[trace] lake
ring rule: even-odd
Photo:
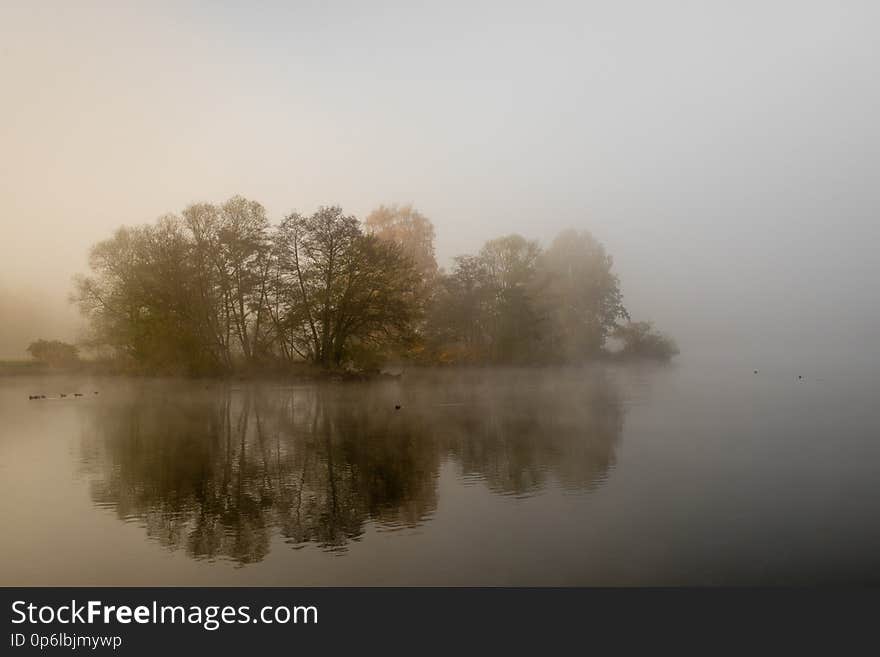
[[[799,375],[787,368],[753,370],[752,364],[682,360],[669,366],[599,365],[577,369],[406,371],[400,380],[337,384],[15,376],[0,378],[0,578],[2,585],[630,585],[803,584],[880,581],[880,432],[876,378],[820,371]]]

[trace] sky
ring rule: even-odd
[[[147,222],[199,200],[216,202],[238,193],[264,203],[272,219],[334,203],[361,217],[381,203],[413,203],[435,223],[440,264],[497,236],[514,232],[548,243],[564,227],[591,230],[613,254],[631,315],[653,320],[689,353],[726,351],[753,360],[782,350],[858,361],[880,333],[880,310],[876,301],[880,195],[880,41],[876,36],[880,4],[853,0],[784,2],[578,1],[193,3],[51,2],[4,0],[0,13],[0,357],[16,357],[33,337],[75,339],[77,313],[67,300],[72,275],[86,271],[88,247],[120,226]]]

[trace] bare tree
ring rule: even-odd
[[[355,343],[374,346],[407,338],[419,314],[420,304],[418,293],[419,275],[413,263],[396,244],[363,234],[355,217],[344,215],[339,207],[323,207],[309,217],[294,213],[285,218],[276,235],[277,280],[281,282],[285,313],[277,313],[277,325],[286,335],[285,342],[301,356],[324,366],[337,366],[343,363],[350,347]]]

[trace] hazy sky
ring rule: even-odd
[[[414,202],[437,226],[440,263],[501,233],[516,232],[545,241],[567,226],[591,229],[614,255],[631,313],[653,320],[679,338],[684,351],[716,347],[754,355],[798,343],[806,353],[842,345],[875,345],[880,326],[877,293],[880,184],[880,57],[877,34],[880,6],[875,2],[651,2],[412,2],[165,3],[5,2],[0,5],[0,313],[0,357],[19,353],[29,337],[70,337],[74,313],[65,303],[71,275],[84,270],[87,247],[120,225],[145,222],[198,200],[222,201],[237,192],[261,201],[275,221],[288,211],[336,203],[361,217],[380,202]]]

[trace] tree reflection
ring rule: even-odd
[[[550,483],[585,491],[602,483],[612,465],[623,422],[623,408],[614,384],[602,376],[571,375],[536,381],[522,371],[518,376],[495,377],[486,374],[406,383],[328,386],[219,388],[195,391],[185,387],[118,395],[88,409],[89,429],[83,437],[83,458],[95,504],[113,509],[122,519],[141,521],[150,537],[171,549],[183,548],[196,559],[229,559],[241,565],[261,560],[268,554],[273,538],[279,537],[297,548],[309,544],[340,551],[362,535],[369,521],[382,528],[415,527],[427,520],[437,508],[437,479],[442,463],[449,458],[465,476],[483,479],[493,492],[522,495],[538,492]]]

